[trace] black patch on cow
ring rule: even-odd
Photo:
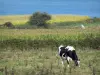
[[[60,49],[61,49],[60,54],[61,58],[63,54],[64,57],[67,56],[67,49],[66,51],[65,47],[61,47]]]
[[[72,57],[72,60],[78,60],[78,58],[75,50],[71,51],[68,51],[67,54],[71,59]]]

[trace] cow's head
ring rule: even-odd
[[[75,62],[75,66],[79,66],[80,68],[80,59],[73,61]]]

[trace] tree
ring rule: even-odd
[[[40,27],[47,27],[48,25],[46,22],[51,19],[51,17],[48,13],[44,12],[43,13],[39,12],[34,12],[36,13],[33,13],[29,20],[29,22],[32,26],[33,25]]]

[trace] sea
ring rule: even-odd
[[[0,0],[0,15],[18,15],[31,14],[35,12],[46,12],[50,14],[63,14],[78,15],[86,16],[95,17],[100,17],[100,0]]]

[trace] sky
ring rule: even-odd
[[[9,15],[24,14],[31,14],[37,11],[50,13],[51,14],[67,14],[80,15],[84,15],[96,17],[100,17],[100,0],[0,0],[0,15]]]

